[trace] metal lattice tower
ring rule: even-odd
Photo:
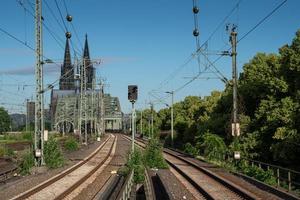
[[[35,113],[35,126],[34,139],[35,161],[35,165],[38,166],[44,165],[44,158],[43,151],[44,147],[43,143],[44,143],[43,139],[44,127],[43,104],[43,81],[42,58],[42,0],[36,0],[36,5],[35,9],[36,13],[35,18],[35,23],[36,45],[36,65],[35,70],[36,86],[36,90]]]

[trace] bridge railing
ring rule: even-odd
[[[119,200],[126,200],[130,198],[130,196],[133,184],[134,184],[134,170],[132,170],[128,176],[124,184],[121,189],[119,194],[117,198]]]
[[[289,192],[293,190],[293,187],[299,189],[300,187],[300,182],[298,182],[300,179],[300,172],[290,169],[266,163],[259,161],[249,159],[245,159],[247,162],[253,166],[255,165],[256,166],[262,169],[267,170],[271,170],[273,171],[275,176],[276,176],[277,187],[286,187]]]

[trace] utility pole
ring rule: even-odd
[[[43,105],[43,86],[42,53],[42,0],[36,0],[35,9],[35,26],[36,46],[36,50],[35,48],[36,56],[36,65],[35,69],[36,87],[35,113],[35,123],[34,142],[35,162],[35,166],[40,166],[45,164],[44,161],[44,157],[43,153],[44,143],[43,138],[44,140],[43,133],[44,135]]]
[[[84,70],[83,69],[84,77],[84,86],[85,84],[84,89],[84,110],[85,132],[85,145],[87,145],[87,122],[88,118],[87,107],[88,100],[87,91],[87,83],[86,68],[87,70],[86,62],[86,58],[83,58],[83,62]]]
[[[28,134],[29,130],[29,124],[28,126],[29,118],[28,120],[29,112],[29,108],[28,107],[29,103],[29,99],[26,99],[26,131]]]
[[[154,123],[153,122],[154,120],[153,117],[154,119],[153,114],[153,103],[150,104],[151,108],[151,136],[153,139],[153,133],[154,129],[153,131],[154,127]]]
[[[143,124],[143,111],[141,108],[141,113],[140,126],[140,134],[143,135],[142,133],[143,131],[143,126],[142,128]]]
[[[238,105],[237,92],[237,70],[236,61],[237,51],[236,53],[237,37],[236,26],[234,25],[232,25],[232,27],[230,35],[230,40],[232,47],[232,51],[231,55],[232,59],[232,75],[233,93],[233,110],[232,129],[232,135],[235,136],[239,136],[240,134],[238,119],[238,110],[237,103]]]
[[[171,144],[173,148],[174,142],[174,127],[173,129],[174,125],[174,120],[173,116],[174,110],[173,112],[174,97],[174,91],[169,91],[171,92],[165,92],[172,95],[171,110]]]
[[[237,38],[236,25],[233,24],[232,26],[231,24],[230,40],[232,47],[231,58],[232,56],[232,77],[233,97],[233,115],[231,127],[232,129],[232,136],[237,138],[240,134],[240,128],[238,120],[238,110],[237,87],[237,66],[236,62],[237,50],[236,52]],[[238,160],[239,158],[240,160],[240,152],[238,151],[234,151],[234,159]],[[229,25],[227,25],[227,31],[229,27]]]
[[[100,92],[99,96],[100,100],[100,135],[104,134],[104,92],[103,83],[101,79],[100,82]],[[98,134],[97,141],[100,141],[100,137]]]
[[[131,119],[132,125],[132,152],[134,152],[134,145],[135,131],[135,113],[134,102],[132,102],[132,121]]]
[[[131,113],[132,118],[131,123],[132,121],[131,129],[132,127],[132,152],[134,152],[134,148],[135,132],[135,115],[136,117],[134,105],[137,100],[138,96],[138,86],[136,85],[129,85],[128,88],[128,99],[132,104],[132,115]]]

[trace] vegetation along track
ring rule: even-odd
[[[114,144],[116,141],[116,136],[110,135],[95,151],[82,161],[71,167],[59,174],[50,179],[27,191],[13,198],[13,199],[17,200],[26,199],[48,199],[46,200],[55,199],[61,199],[65,197],[76,188],[78,187],[93,174],[97,171],[98,168],[102,166],[109,157],[112,151]]]
[[[189,184],[193,186],[195,190],[199,193],[194,196],[200,196],[204,199],[233,199],[231,200],[240,199],[259,199],[259,198],[245,190],[234,184],[229,182],[217,175],[201,167],[200,167],[184,158],[184,155],[179,155],[172,151],[168,149],[164,149],[164,157],[168,164],[182,176]],[[136,140],[136,144],[144,148],[145,144],[143,140]],[[126,137],[129,139],[131,137]]]

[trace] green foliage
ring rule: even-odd
[[[211,160],[224,160],[227,150],[227,148],[225,144],[223,139],[219,136],[208,132],[204,134],[197,144],[197,145],[203,152],[204,156]]]
[[[150,168],[154,168],[163,169],[168,168],[168,166],[163,157],[162,150],[162,146],[157,139],[151,139],[148,143],[144,152],[144,156],[145,164]]]
[[[184,146],[184,152],[195,157],[199,154],[199,150],[191,144],[190,143],[186,143]]]
[[[32,141],[33,139],[33,132],[22,132],[22,138],[23,140]]]
[[[8,131],[10,126],[10,117],[7,111],[2,107],[0,107],[0,132],[1,134]]]
[[[240,167],[239,165],[239,170],[243,173],[247,175],[255,178],[256,179],[266,183],[270,185],[276,185],[276,177],[274,176],[274,172],[271,170],[264,170],[255,165],[248,165],[247,163],[241,162]]]
[[[69,137],[65,140],[64,144],[64,148],[68,151],[73,151],[78,150],[79,146],[79,144],[75,138],[73,137]]]
[[[145,179],[144,174],[144,170],[145,168],[143,162],[143,155],[141,151],[137,149],[135,149],[135,151],[133,153],[129,154],[128,163],[127,161],[128,168],[131,170],[129,171],[134,170],[134,182],[137,183],[142,183],[144,180]]]
[[[45,142],[44,153],[45,161],[46,165],[50,168],[55,168],[62,167],[64,164],[64,158],[58,142],[55,138],[52,137],[51,136],[47,142]]]
[[[22,156],[20,166],[19,164],[20,173],[23,175],[25,175],[29,173],[31,168],[34,166],[34,158],[33,153],[30,149],[30,151],[26,151]]]

